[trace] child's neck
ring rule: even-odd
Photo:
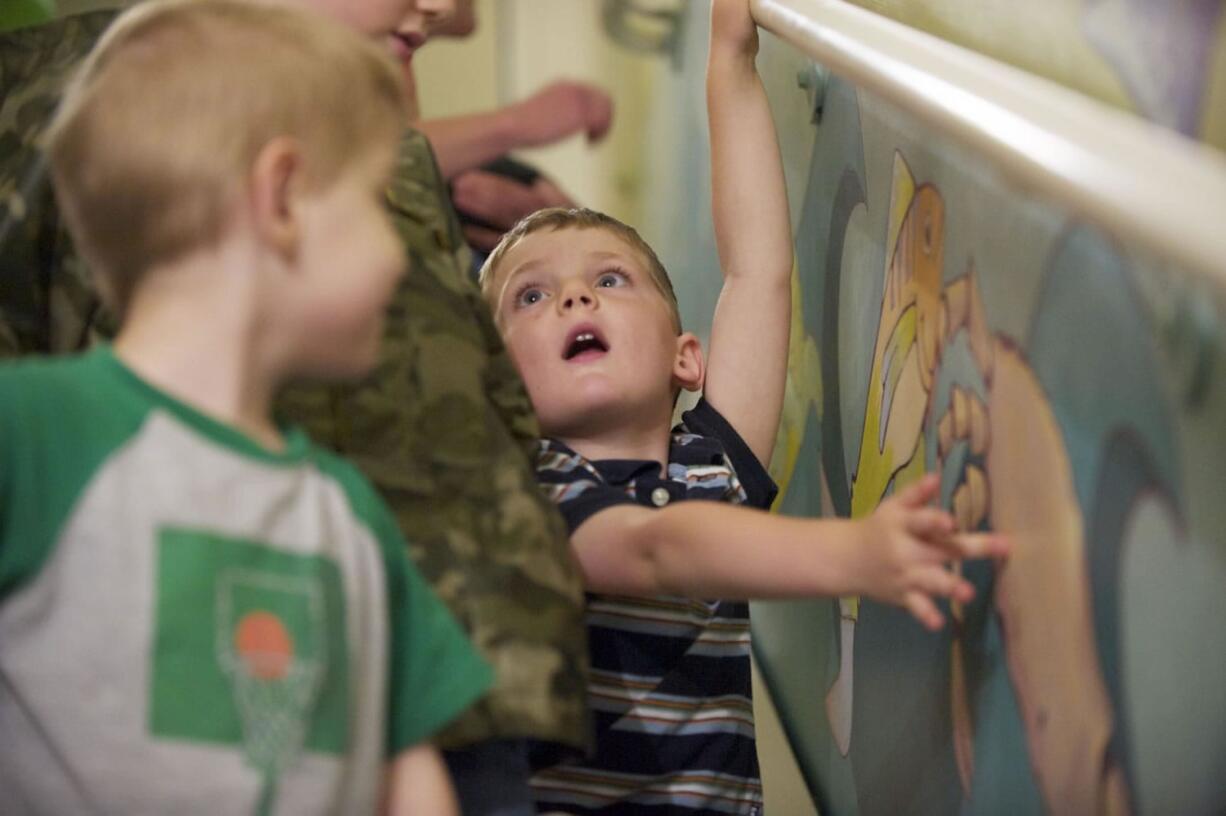
[[[283,450],[285,441],[271,417],[272,400],[282,381],[264,346],[252,275],[228,267],[240,258],[228,257],[224,248],[218,252],[196,257],[150,274],[135,293],[114,346],[115,355],[146,381],[194,408],[251,436],[256,442],[272,450]]]
[[[632,460],[653,461],[659,463],[663,473],[667,466],[671,440],[672,412],[671,408],[655,412],[655,416],[625,422],[614,426],[603,424],[588,431],[579,431],[554,437],[590,461],[611,460]]]

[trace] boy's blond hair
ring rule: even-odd
[[[495,280],[498,268],[505,256],[520,240],[533,233],[544,230],[579,229],[604,229],[620,239],[643,257],[652,280],[668,305],[674,330],[680,335],[681,321],[677,299],[667,272],[653,250],[632,227],[608,215],[585,208],[546,208],[538,211],[522,219],[504,235],[482,266],[479,279],[483,295],[492,308],[496,308]]]
[[[390,57],[356,33],[305,10],[242,0],[165,0],[139,5],[118,18],[99,42],[68,89],[46,139],[58,200],[82,255],[100,279],[111,306],[122,313],[144,271],[217,243],[228,228],[235,198],[243,190],[259,152],[277,137],[290,137],[301,145],[305,186],[323,190],[378,144],[392,144],[404,125],[404,94],[400,75]]]

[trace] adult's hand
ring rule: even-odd
[[[611,126],[613,110],[612,99],[604,90],[592,84],[567,80],[552,83],[523,100],[509,106],[504,110],[512,124],[514,146],[520,147],[550,144],[575,133],[584,132],[591,143],[603,138]]]
[[[551,84],[525,99],[496,110],[444,118],[415,121],[414,126],[425,133],[434,148],[444,178],[454,180],[457,176],[519,148],[548,145],[577,133],[584,133],[590,142],[597,142],[606,135],[612,123],[612,101],[608,94],[595,85],[574,81],[560,81]]]
[[[525,216],[547,207],[574,207],[574,201],[550,180],[540,175],[530,186],[504,176],[480,170],[473,170],[461,174],[452,183],[452,198],[456,209],[479,224],[466,224],[464,228],[465,237],[469,244],[485,253],[492,250],[504,233]]]

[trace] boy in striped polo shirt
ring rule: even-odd
[[[776,491],[764,467],[773,449],[784,390],[790,316],[791,239],[783,175],[767,99],[756,70],[757,32],[746,0],[714,0],[708,76],[715,229],[725,278],[712,329],[709,367],[695,335],[682,331],[673,290],[656,256],[632,229],[606,216],[582,210],[547,210],[528,217],[506,236],[482,269],[482,285],[548,437],[539,448],[538,479],[561,507],[587,586],[592,675],[588,697],[597,725],[597,753],[587,761],[543,769],[532,782],[543,811],[628,814],[759,813],[762,802],[752,723],[747,599],[861,594],[906,607],[930,630],[944,623],[932,596],[970,600],[972,586],[943,567],[948,560],[1005,555],[1006,545],[998,536],[955,534],[952,516],[927,504],[938,492],[934,475],[884,501],[873,515],[856,521],[783,518],[765,513]],[[678,390],[701,390],[705,397],[670,430]]]

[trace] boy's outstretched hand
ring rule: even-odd
[[[928,504],[939,492],[940,480],[936,474],[928,474],[917,483],[883,501],[871,515],[863,520],[855,568],[856,582],[864,595],[905,608],[928,629],[937,630],[944,624],[944,618],[933,601],[933,597],[947,597],[965,603],[973,598],[974,590],[971,584],[947,568],[946,563],[956,560],[1006,557],[1010,548],[1004,536],[987,533],[957,533],[952,514]]]

